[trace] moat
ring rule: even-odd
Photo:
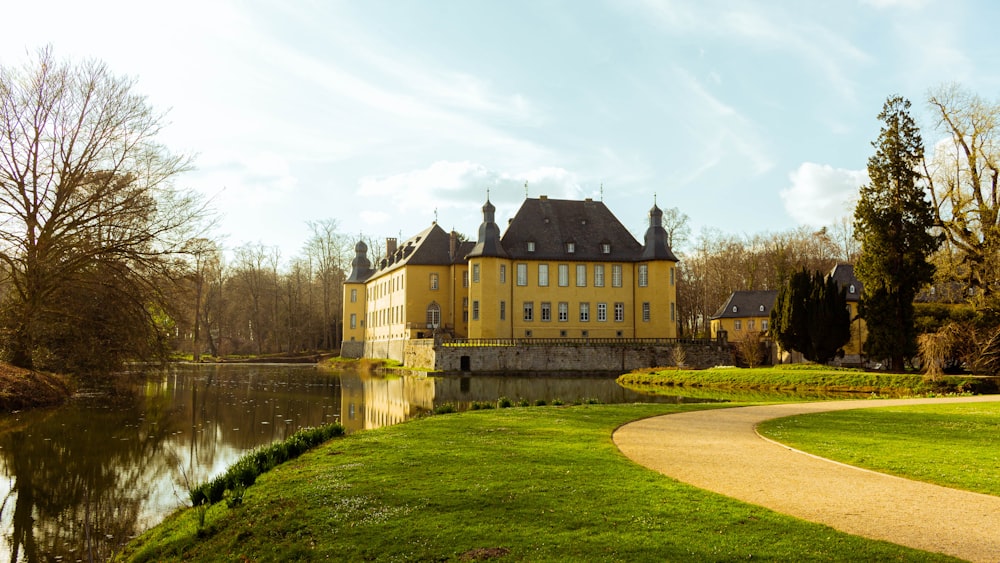
[[[449,402],[461,410],[479,402],[496,402],[499,397],[536,402],[678,402],[682,398],[645,396],[619,387],[611,377],[549,377],[542,374],[527,376],[424,377],[411,375],[368,376],[353,372],[298,365],[235,364],[217,365],[180,364],[154,373],[136,373],[101,388],[82,390],[64,407],[0,415],[0,562],[106,560],[120,546],[188,502],[188,488],[218,475],[248,450],[285,438],[299,429],[339,421],[351,432],[399,423]]]

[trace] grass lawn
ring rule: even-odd
[[[632,388],[655,386],[684,388],[680,393],[687,393],[687,388],[706,388],[748,390],[759,390],[834,393],[909,395],[968,391],[977,383],[974,379],[965,377],[945,377],[937,381],[927,381],[919,374],[891,374],[810,364],[789,364],[748,369],[732,367],[719,367],[702,370],[666,369],[640,370],[623,375],[618,378],[619,384]]]
[[[634,464],[618,452],[610,437],[616,426],[651,415],[713,406],[644,404],[514,408],[441,415],[336,439],[266,474],[247,490],[242,505],[230,507],[224,502],[209,507],[200,533],[198,509],[182,510],[132,544],[121,559],[139,561],[203,560],[258,561],[330,560],[343,561],[472,561],[495,557],[502,561],[727,561],[756,559],[790,561],[944,561],[950,558],[851,536],[689,487]]]
[[[1000,465],[1000,403],[978,403],[974,404],[948,404],[853,410],[805,415],[771,420],[760,425],[759,432],[773,439],[808,452],[861,467],[956,488],[1000,496],[1000,482],[996,479]]]

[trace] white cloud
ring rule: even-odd
[[[362,211],[359,216],[367,223],[381,222],[389,215],[411,222],[400,226],[404,232],[416,231],[426,226],[437,213],[439,223],[467,228],[478,224],[480,209],[486,199],[488,189],[490,199],[497,208],[498,221],[511,215],[524,199],[526,181],[529,198],[545,195],[555,198],[581,198],[584,190],[576,174],[561,167],[546,166],[520,171],[497,171],[479,163],[467,161],[437,161],[425,168],[383,177],[366,177],[361,179],[357,193],[366,202],[376,202],[380,209]]]
[[[788,174],[792,185],[780,193],[786,210],[791,217],[802,224],[817,227],[831,224],[838,218],[850,212],[856,201],[860,186],[868,181],[866,171],[834,168],[828,165],[805,162],[800,165],[798,169]]]

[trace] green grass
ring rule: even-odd
[[[799,449],[842,462],[883,472],[951,487],[1000,496],[1000,483],[996,479],[997,469],[1000,465],[1000,403],[977,403],[973,404],[946,404],[853,410],[805,415],[771,420],[760,425],[759,432],[771,438]]]
[[[336,439],[264,475],[246,492],[241,505],[230,508],[224,502],[208,508],[202,528],[196,510],[182,510],[132,544],[122,559],[138,561],[217,560],[285,561],[326,559],[344,561],[473,561],[497,554],[502,561],[727,561],[752,559],[810,561],[945,561],[944,557],[845,534],[687,486],[634,464],[617,450],[610,436],[623,423],[652,415],[712,407],[708,405],[652,405],[646,404],[494,409],[435,416]]]
[[[702,387],[725,389],[760,390],[834,393],[885,394],[893,395],[962,392],[969,390],[974,382],[971,378],[950,377],[935,381],[926,380],[920,374],[892,374],[808,364],[792,364],[749,369],[732,367],[720,367],[702,370],[687,370],[669,369],[636,371],[620,376],[617,381],[622,385],[631,388],[640,388],[654,386],[695,388]]]

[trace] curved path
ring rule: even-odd
[[[852,409],[940,403],[1000,401],[1000,395],[976,397],[798,403],[699,411],[659,416],[626,424],[614,432],[614,442],[626,456],[649,468],[692,485],[853,534],[974,561],[1000,561],[1000,497],[952,489],[857,468],[801,452],[758,436],[755,426],[762,421],[792,415]]]

